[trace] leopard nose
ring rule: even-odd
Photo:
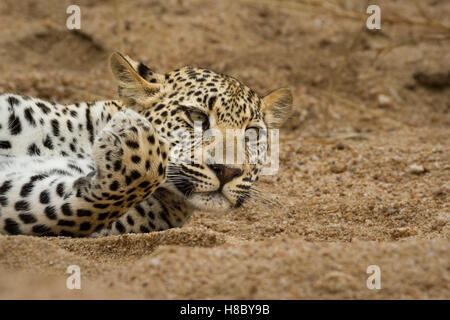
[[[243,170],[236,168],[229,167],[222,164],[210,164],[209,167],[214,171],[222,186],[230,181],[234,178],[243,174]]]

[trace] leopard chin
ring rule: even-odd
[[[221,192],[216,191],[212,192],[200,192],[194,193],[187,198],[186,197],[186,202],[190,205],[196,210],[213,212],[218,213],[222,213],[233,207],[233,205]]]

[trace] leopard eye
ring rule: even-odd
[[[207,116],[204,114],[203,113],[194,111],[190,113],[191,119],[194,121],[198,121],[203,123],[203,122],[207,120]]]
[[[202,124],[202,128],[203,130],[207,130],[209,127],[209,123],[208,116],[205,114],[201,112],[197,111],[190,111],[192,112],[188,112],[188,116],[191,122],[199,122]]]

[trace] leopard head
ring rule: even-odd
[[[292,106],[292,95],[290,90],[286,88],[276,90],[263,97],[258,96],[254,91],[233,77],[218,73],[211,70],[187,66],[164,74],[155,73],[146,66],[118,53],[114,53],[110,60],[111,69],[118,82],[118,92],[123,104],[145,116],[154,126],[160,138],[170,142],[170,154],[166,180],[162,187],[185,197],[186,202],[196,209],[212,211],[222,211],[242,205],[251,195],[252,185],[259,177],[267,151],[267,132],[271,129],[278,129],[289,116]]]

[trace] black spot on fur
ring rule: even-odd
[[[11,180],[8,180],[4,182],[0,187],[0,195],[2,195],[9,191],[11,188],[12,187]]]
[[[27,121],[28,121],[30,125],[35,126],[36,126],[36,122],[34,118],[33,117],[33,113],[34,113],[33,109],[29,108],[26,108],[24,111],[24,116]]]
[[[75,225],[75,221],[70,220],[66,220],[62,219],[60,221],[59,219],[57,225],[60,226],[66,226],[73,227]]]
[[[47,206],[44,211],[45,211],[46,216],[51,220],[56,220],[57,217],[55,207],[53,206]]]
[[[59,136],[60,132],[59,128],[59,124],[58,120],[54,119],[52,120],[51,121],[52,131],[54,136]]]
[[[119,182],[117,181],[115,181],[111,183],[109,187],[111,191],[116,191],[119,187]]]
[[[8,97],[8,102],[12,108],[13,107],[16,105],[19,105],[19,100],[15,97],[12,96]]]
[[[116,228],[120,233],[124,233],[125,232],[125,228],[121,222],[119,221],[117,221],[116,224]]]
[[[137,149],[139,148],[139,144],[135,141],[127,140],[126,143],[127,146],[132,149]]]
[[[41,152],[40,151],[40,150],[35,143],[34,143],[30,145],[27,150],[27,154],[31,156],[37,155],[38,156],[39,156]]]
[[[56,188],[56,192],[59,197],[63,198],[64,196],[65,187],[64,183],[59,183]]]
[[[19,224],[14,220],[10,218],[6,218],[8,219],[5,219],[4,230],[8,233],[12,235],[17,235],[22,233],[19,227]]]
[[[114,171],[119,171],[122,167],[122,161],[120,160],[116,160],[113,165]]]
[[[132,217],[129,215],[128,215],[126,219],[128,224],[132,226],[134,225],[134,221]]]
[[[88,222],[84,222],[80,224],[80,226],[79,230],[82,231],[86,231],[90,229],[91,229],[91,224]]]
[[[61,208],[62,213],[67,216],[72,216],[73,214],[72,210],[69,203],[66,203],[62,205]]]
[[[98,225],[97,226],[94,230],[94,232],[97,232],[104,228],[104,224],[102,223]]]
[[[132,180],[133,181],[140,178],[141,176],[141,174],[136,170],[132,170],[130,174],[130,177]]]
[[[138,213],[143,217],[145,216],[145,211],[140,205],[136,205],[135,208]]]
[[[138,187],[143,188],[145,188],[149,186],[151,184],[147,181],[143,181],[145,182],[140,183]]]
[[[45,105],[45,104],[41,102],[37,102],[36,105],[36,106],[40,108],[43,113],[46,114],[50,113],[51,109]]]
[[[11,135],[18,135],[22,130],[22,128],[21,123],[19,118],[15,116],[15,114],[14,113],[9,116],[8,125],[8,127],[10,131]]]
[[[37,222],[37,220],[32,214],[26,213],[22,213],[18,215],[20,220],[24,223],[27,224],[33,223]]]
[[[164,170],[161,163],[160,162],[158,169],[158,173],[160,176],[164,175]]]
[[[132,162],[136,164],[139,164],[141,160],[141,158],[139,156],[135,155],[134,154],[131,158]]]
[[[73,132],[73,126],[71,121],[69,120],[67,120],[66,125],[67,123],[67,127],[70,132]]]
[[[216,101],[216,97],[214,96],[215,97],[211,97],[208,101],[208,106],[209,110],[212,110],[214,105]]]
[[[11,147],[11,143],[9,141],[1,140],[0,141],[0,149],[10,149]]]
[[[89,139],[92,145],[94,142],[94,132],[91,115],[89,105],[86,109],[86,123],[87,129],[89,133]]]
[[[22,186],[21,191],[20,193],[21,197],[27,197],[31,192],[34,186],[35,185],[31,182],[29,183],[27,183]]]
[[[30,178],[30,182],[32,182],[44,180],[44,179],[50,177],[46,174],[37,174],[39,175],[34,175]]]
[[[18,211],[28,211],[30,208],[29,203],[26,201],[21,200],[21,201],[16,202],[15,205],[15,210]]]
[[[50,232],[51,229],[47,226],[42,224],[37,225],[33,226],[32,231],[35,233],[40,234],[48,232]]]
[[[110,216],[110,218],[115,218],[117,215],[118,217],[119,211],[113,211]]]
[[[90,210],[84,209],[78,209],[77,212],[77,216],[79,217],[88,216],[92,216],[92,212]]]
[[[108,205],[110,204],[101,203],[97,203],[93,205],[95,208],[104,209],[110,206]]]
[[[83,173],[83,170],[79,167],[75,165],[71,164],[68,164],[68,167],[80,173]]]
[[[108,215],[108,213],[102,213],[98,215],[98,220],[102,220],[106,219],[106,218]]]
[[[4,207],[6,207],[8,204],[8,198],[4,196],[0,196],[0,205]]]
[[[39,197],[40,201],[40,203],[44,204],[48,204],[50,200],[50,197],[48,191],[45,190],[41,192]]]
[[[53,147],[53,143],[50,137],[47,135],[43,143],[43,145],[47,148],[51,150],[53,150],[54,146]]]

